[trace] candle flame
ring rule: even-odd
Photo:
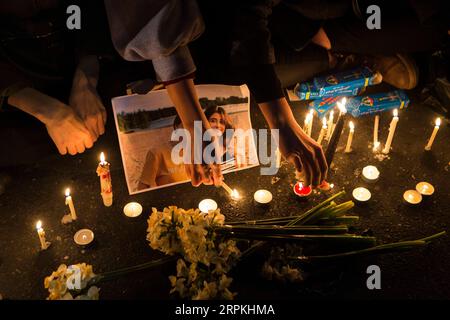
[[[233,189],[231,193],[231,197],[236,200],[240,198],[240,196],[239,192],[235,189]]]
[[[310,109],[309,112],[309,113],[311,116],[311,118],[314,114],[314,109]]]
[[[41,229],[42,225],[42,222],[39,220],[36,224],[36,229]]]
[[[65,191],[65,195],[66,197],[70,196],[70,188],[67,188]]]
[[[323,123],[323,128],[326,129],[327,127],[327,121],[326,116],[324,116],[322,121]]]
[[[309,113],[308,113],[305,119],[305,124],[309,124],[312,118],[312,115]]]
[[[349,124],[350,129],[353,130],[354,130],[355,127],[353,121],[350,121]]]
[[[441,123],[441,119],[439,118],[437,118],[435,122],[435,124],[438,128],[439,127]]]
[[[345,108],[346,103],[346,99],[345,97],[339,102],[338,100],[337,105],[341,113],[346,113],[347,111],[346,106]]]
[[[398,117],[398,109],[394,109],[393,114],[394,117]]]
[[[105,163],[105,156],[103,152],[101,152],[100,157],[100,161],[101,163]]]
[[[330,185],[330,189],[333,189],[334,188],[334,184],[332,182]]]

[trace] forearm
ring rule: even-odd
[[[194,79],[184,79],[177,82],[166,85],[167,90],[170,97],[179,115],[185,129],[192,130],[194,127],[194,121],[202,121],[204,129],[210,128],[209,122],[203,112],[200,104],[198,98],[193,80]]]
[[[73,82],[73,86],[85,86],[89,85],[96,88],[98,82],[99,74],[99,65],[97,57],[93,55],[85,55],[81,57],[76,70],[74,74]]]
[[[291,109],[286,99],[284,98],[281,98],[263,103],[259,103],[259,107],[270,128],[275,129],[283,127],[292,123],[296,121],[294,117]]]
[[[70,109],[61,102],[30,87],[26,87],[12,95],[8,98],[8,103],[13,106],[33,116],[45,124],[52,120],[54,121],[61,120],[67,112],[63,109]]]

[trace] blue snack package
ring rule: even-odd
[[[396,108],[401,109],[406,108],[409,104],[410,100],[403,90],[396,90],[391,92],[362,95],[354,97],[348,97],[346,105],[347,113],[351,114],[353,117],[357,117],[368,114],[375,113]],[[328,111],[337,106],[337,102],[343,98],[341,97],[333,97],[329,98],[323,98],[311,101],[309,106],[315,109],[319,117],[325,115]]]
[[[357,117],[368,114],[375,113],[387,110],[396,109],[401,109],[406,108],[409,104],[410,100],[406,94],[403,90],[396,90],[390,92],[359,96],[348,99],[346,106],[347,110],[353,117]]]
[[[315,77],[312,82],[299,83],[294,89],[295,94],[302,100],[316,99],[324,97],[349,96],[359,95],[367,86],[379,83],[381,82],[381,76],[378,72],[374,72],[367,67],[362,67],[323,76]]]

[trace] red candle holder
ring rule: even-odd
[[[296,195],[300,197],[305,197],[309,196],[312,192],[312,188],[309,186],[304,186],[302,182],[297,182],[294,186],[293,190]]]

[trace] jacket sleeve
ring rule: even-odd
[[[187,45],[200,36],[204,29],[204,25],[196,1],[174,0],[136,0],[132,1],[114,0],[104,0],[108,16],[113,44],[121,56],[126,60],[133,61],[151,60],[159,80],[164,82],[176,80],[194,72],[195,66]]]

